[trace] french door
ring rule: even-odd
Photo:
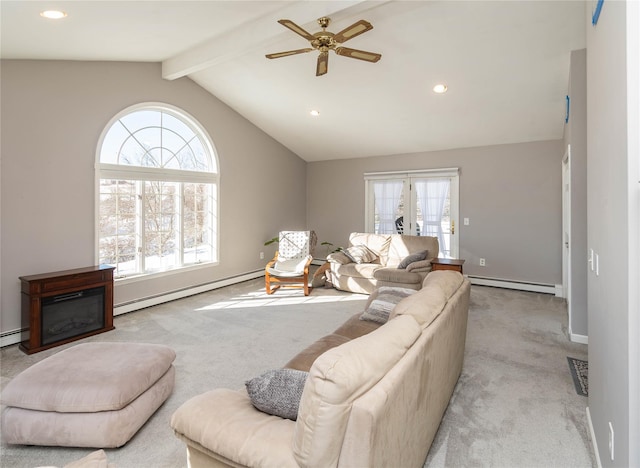
[[[365,173],[366,199],[366,211],[365,220],[367,232],[386,234],[392,233],[438,237],[440,248],[439,256],[456,258],[458,253],[457,227],[458,213],[458,168],[437,170],[401,172]]]

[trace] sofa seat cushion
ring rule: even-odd
[[[340,345],[350,340],[348,337],[337,334],[331,334],[317,340],[295,356],[283,366],[286,368],[302,371],[309,371],[315,360],[322,354],[328,350]]]
[[[255,409],[246,392],[219,388],[193,397],[181,405],[172,416],[170,424],[178,438],[215,458],[207,461],[213,466],[278,467],[297,467],[291,448],[291,444],[295,422],[291,420],[266,414]],[[222,459],[222,463],[215,462]]]
[[[367,334],[379,328],[382,324],[376,322],[361,320],[361,313],[357,313],[352,316],[344,323],[340,327],[334,331],[334,334],[344,336],[350,339],[354,339]]]
[[[368,334],[325,352],[315,362],[310,371],[300,404],[300,409],[294,430],[293,449],[295,458],[300,466],[336,466],[342,445],[351,408],[353,401],[369,390],[374,385],[399,361],[420,335],[421,329],[411,316],[400,316]]]
[[[374,271],[373,276],[377,281],[382,281],[386,283],[395,283],[421,285],[424,277],[417,273],[412,271],[408,271],[405,269],[399,269],[396,267],[390,267],[388,268],[379,268]]]
[[[42,411],[52,411],[60,413],[81,413],[120,410],[146,391],[168,371],[176,356],[175,351],[167,346],[154,344],[97,342],[76,345],[59,352],[33,365],[14,378],[2,392],[2,404],[13,407]]]

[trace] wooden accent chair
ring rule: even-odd
[[[265,286],[267,294],[271,294],[280,287],[290,287],[303,288],[305,296],[309,295],[310,290],[309,281],[309,267],[313,258],[310,252],[311,231],[281,231],[279,234],[279,241],[278,248],[273,259],[265,266]]]

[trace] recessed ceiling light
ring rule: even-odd
[[[447,90],[448,89],[446,85],[442,84],[438,84],[433,87],[433,91],[436,93],[441,94],[445,93]]]
[[[310,113],[310,115],[316,117],[314,116],[319,116],[320,114],[321,113],[317,110],[311,110]]]
[[[41,16],[45,18],[52,19],[59,19],[63,18],[67,16],[67,13],[63,11],[55,10],[47,10],[41,12],[40,15]]]

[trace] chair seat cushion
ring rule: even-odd
[[[301,271],[285,271],[279,270],[275,268],[268,268],[268,273],[271,275],[278,277],[289,278],[293,278],[302,277],[305,273]]]
[[[119,410],[126,406],[149,388],[167,372],[176,356],[172,349],[164,345],[131,343],[105,343],[80,344],[64,350],[45,359],[25,370],[8,383],[2,393],[2,403],[8,406],[26,409],[64,413],[75,413]]]
[[[307,257],[302,258],[296,258],[276,261],[274,267],[269,269],[274,274],[294,274],[299,275],[303,274],[305,267],[307,263],[310,259]]]

